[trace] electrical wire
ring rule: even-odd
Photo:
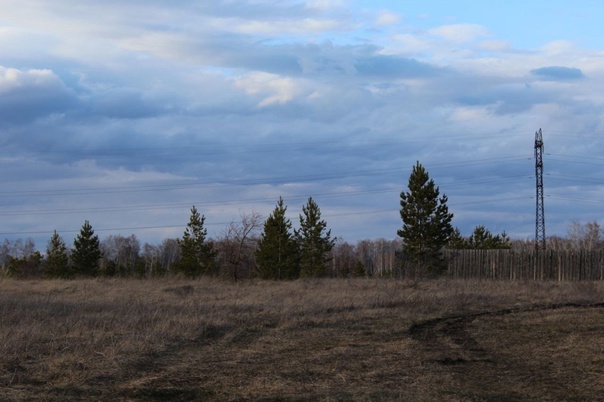
[[[214,182],[175,183],[131,186],[95,187],[86,189],[76,188],[45,190],[1,191],[0,197],[42,197],[128,193],[150,191],[163,191],[200,188],[211,188],[307,182],[321,182],[329,180],[346,179],[369,176],[384,176],[401,173],[401,168],[361,170],[354,172],[339,172],[291,176],[278,176],[250,179],[239,179]],[[92,208],[43,210],[22,210],[0,211],[0,215],[7,216],[32,214],[95,213],[138,210],[149,210],[182,207],[193,205],[207,206],[228,204],[270,202],[275,199],[263,198],[213,201],[197,203],[162,204],[154,205],[138,205]],[[500,164],[534,159],[531,157],[515,155],[485,159],[458,161],[449,161],[430,165],[430,169],[455,169],[479,165]],[[534,177],[523,175],[517,176],[485,178],[444,182],[439,182],[440,186],[449,189],[462,188],[467,185],[488,184],[510,180],[520,180]],[[321,193],[313,197],[326,198],[344,197],[385,193],[398,193],[401,189],[384,188],[378,189]],[[554,154],[545,154],[553,157],[547,161],[596,165],[604,164],[604,158],[585,158],[577,156]],[[568,175],[547,174],[549,179],[596,184],[604,183],[604,179],[590,178]],[[450,205],[458,207],[467,205],[484,204],[525,199],[534,197],[509,197],[457,203],[449,201]],[[132,230],[147,230],[169,228],[182,228],[182,225],[144,226],[94,229],[98,232]],[[325,217],[388,213],[397,212],[393,209],[325,215]],[[604,204],[604,201],[549,195],[548,198],[599,204]],[[22,235],[51,233],[52,231],[1,232],[0,235]],[[207,225],[224,225],[231,222],[208,222]],[[308,196],[289,196],[290,200],[304,199]],[[175,147],[171,150],[190,150],[190,147]],[[78,230],[62,230],[66,233],[78,232]],[[154,148],[139,148],[143,150],[158,150]],[[377,140],[376,144],[386,144]],[[394,140],[389,144],[397,144]],[[313,149],[320,149],[319,145]]]
[[[571,201],[587,203],[596,204],[604,204],[604,200],[598,200],[579,198],[569,197],[553,195],[547,195],[548,198]]]
[[[349,171],[309,175],[270,177],[251,179],[240,179],[221,181],[217,183],[207,182],[200,182],[147,185],[134,185],[114,187],[95,187],[86,189],[76,188],[45,190],[0,191],[0,198],[64,196],[102,194],[131,193],[155,191],[160,190],[165,191],[182,189],[227,187],[235,185],[245,186],[267,184],[280,184],[341,179],[401,173],[401,168],[386,168],[352,172]],[[435,164],[434,167],[445,168],[471,166],[516,161],[525,159],[525,157],[512,156],[468,161],[458,161]]]
[[[215,201],[161,204],[155,204],[131,205],[112,207],[78,208],[46,209],[42,209],[10,210],[0,211],[0,216],[35,215],[46,215],[88,213],[96,213],[126,211],[139,210],[155,210],[179,208],[194,205],[202,207],[206,206],[222,205],[245,204],[267,202],[273,202],[274,198],[262,197],[264,198],[242,199],[227,199]],[[327,198],[359,196],[360,195],[386,193],[400,193],[400,188],[385,188],[351,191],[343,191],[315,194],[314,197]],[[531,176],[510,176],[500,178],[480,179],[445,182],[444,185],[448,189],[463,188],[464,186],[480,184],[489,184],[512,180],[527,179]],[[288,200],[295,200],[306,199],[308,196],[297,196],[288,196]]]
[[[526,132],[516,131],[505,131],[496,133],[481,133],[452,135],[448,134],[431,135],[392,139],[364,139],[347,138],[348,143],[344,143],[341,137],[330,139],[315,140],[311,142],[297,141],[288,141],[253,143],[249,144],[219,143],[215,142],[203,144],[193,144],[185,146],[136,147],[117,149],[113,148],[101,149],[90,151],[72,149],[62,150],[49,149],[29,151],[25,154],[34,155],[60,155],[94,157],[111,156],[140,156],[146,152],[151,152],[146,156],[158,156],[168,153],[172,153],[179,158],[188,153],[195,156],[206,155],[213,155],[217,152],[235,151],[239,153],[282,153],[278,148],[284,148],[290,151],[320,150],[330,146],[350,149],[358,148],[364,150],[368,147],[380,147],[394,145],[404,146],[409,143],[426,142],[432,142],[442,140],[460,141],[464,139],[499,140],[503,134],[508,138],[522,136],[526,136]],[[13,157],[13,152],[6,155]]]

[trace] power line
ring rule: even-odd
[[[49,210],[16,210],[0,212],[0,216],[27,215],[37,214],[38,215],[51,214],[93,212],[110,212],[136,210],[170,209],[180,207],[190,207],[191,205],[202,206],[227,205],[266,202],[275,202],[275,197],[263,197],[261,198],[216,200],[214,201],[165,204],[151,205],[138,205],[111,207],[85,208],[68,208]],[[398,189],[386,188],[376,189],[322,193],[314,194],[313,197],[328,198],[344,197],[371,194],[376,194],[392,192],[398,192]],[[289,196],[287,200],[304,200],[309,197],[305,195],[303,196]]]
[[[0,192],[0,197],[37,196],[60,195],[76,195],[141,192],[160,190],[189,189],[192,188],[213,188],[222,187],[258,185],[267,184],[276,184],[300,182],[330,180],[334,179],[345,178],[360,177],[401,172],[399,168],[388,168],[353,172],[341,172],[322,174],[290,176],[281,176],[253,179],[238,179],[215,182],[199,182],[167,184],[141,185],[135,185],[111,187],[96,187],[84,189],[79,188],[44,190],[8,191]]]
[[[126,186],[100,187],[85,189],[72,188],[67,189],[10,191],[0,192],[0,197],[28,197],[86,195],[125,193],[145,191],[163,191],[198,188],[216,188],[234,186],[248,186],[268,184],[281,184],[301,182],[319,182],[331,180],[370,176],[380,176],[399,174],[403,177],[405,168],[393,168],[362,170],[354,172],[339,172],[290,176],[278,176],[249,179],[238,179],[216,182],[198,181],[190,183],[175,183]],[[45,210],[17,210],[0,212],[4,216],[32,214],[44,214],[93,212],[111,212],[144,209],[148,210],[181,207],[193,205],[212,205],[263,202],[274,201],[274,198],[254,198],[248,199],[213,201],[202,203],[195,202],[172,204],[146,205],[138,205],[92,208]],[[511,155],[485,159],[450,161],[430,165],[430,169],[454,169],[479,165],[502,164],[532,159],[525,156]],[[494,177],[464,180],[454,180],[437,183],[442,187],[446,187],[444,192],[450,194],[450,190],[474,184],[489,184],[510,180],[529,179],[533,176],[522,175],[520,176]],[[312,195],[316,197],[333,198],[395,192],[399,192],[400,188],[385,188],[367,190],[332,192]],[[491,203],[523,199],[528,197],[512,197],[510,198],[498,198],[459,203],[452,202],[453,205],[460,206]],[[169,225],[165,226],[148,226],[100,229],[94,229],[99,231],[142,230],[183,227],[183,225]],[[553,180],[565,180],[577,182],[602,183],[603,180],[575,176],[549,175]],[[375,213],[392,213],[397,210],[387,210],[326,215],[326,217],[333,216],[360,215]],[[23,232],[0,233],[2,235],[43,234],[51,231]],[[601,204],[600,201],[554,196],[552,198],[564,199]],[[290,200],[307,198],[307,196],[290,196]],[[563,158],[581,158],[567,155],[556,155]],[[604,161],[600,158],[586,158],[587,160]],[[210,225],[227,224],[231,222],[217,222]],[[576,162],[552,158],[560,162]],[[600,165],[601,163],[584,162],[588,164]]]
[[[504,201],[510,201],[525,200],[530,199],[533,197],[521,196],[519,197],[496,198],[490,199],[484,199],[479,201],[461,202],[450,202],[451,206],[465,206],[470,205],[483,204],[496,203]]]
[[[591,157],[587,156],[568,155],[562,154],[558,154],[546,153],[547,156],[560,157],[574,159],[578,159],[579,161],[584,162],[588,160],[593,160],[598,161],[603,163],[593,163],[598,165],[600,164],[604,164],[604,158]],[[556,160],[558,159],[554,159],[552,160]]]
[[[339,149],[346,148],[361,148],[365,149],[369,146],[404,145],[408,143],[429,142],[441,140],[486,139],[498,140],[503,134],[507,137],[524,136],[522,131],[505,131],[504,132],[490,133],[459,134],[455,135],[443,134],[424,136],[417,136],[401,139],[347,139],[349,143],[344,143],[341,137],[331,139],[317,140],[310,142],[298,141],[258,142],[249,144],[225,143],[214,142],[210,143],[173,146],[168,145],[153,147],[133,147],[117,149],[113,148],[98,149],[90,151],[74,149],[57,150],[50,149],[26,151],[25,154],[36,155],[60,155],[94,157],[105,156],[144,156],[136,153],[154,152],[146,156],[156,156],[171,152],[176,156],[180,157],[189,152],[196,156],[216,153],[216,151],[234,151],[248,153],[272,153],[281,151],[273,148],[286,148],[290,150],[312,150],[323,149],[331,145]],[[9,153],[8,155],[12,157],[15,153]]]
[[[549,179],[561,181],[566,181],[576,183],[578,182],[583,183],[594,184],[592,183],[599,184],[604,184],[604,179],[592,178],[578,176],[568,175],[545,174]]]
[[[304,175],[270,177],[251,179],[240,179],[221,181],[216,183],[208,182],[177,183],[169,184],[138,185],[103,187],[96,187],[84,189],[80,188],[75,188],[43,190],[0,191],[0,198],[62,196],[128,193],[147,192],[159,190],[166,191],[183,189],[228,187],[235,185],[246,186],[268,184],[284,184],[288,183],[331,180],[346,178],[361,177],[402,173],[402,168],[391,168],[340,172]],[[523,157],[513,156],[466,161],[455,161],[432,165],[436,167],[445,168],[471,166],[516,161],[526,159]]]
[[[589,160],[567,160],[554,158],[550,158],[547,160],[550,160],[560,162],[577,164],[592,165],[600,166],[604,165],[604,160],[600,163],[592,162],[587,161]],[[574,157],[578,159],[580,158],[578,157]]]
[[[561,200],[573,201],[586,203],[597,204],[604,204],[604,201],[600,200],[587,199],[581,198],[569,197],[554,195],[547,195],[548,198],[556,199]]]
[[[180,224],[178,225],[169,225],[147,226],[122,227],[108,228],[94,228],[95,233],[100,232],[135,230],[173,229],[180,228],[185,228],[187,224]],[[51,230],[28,231],[8,232],[1,232],[0,236],[26,235],[45,234],[52,234],[55,230],[59,233],[77,233],[81,231],[79,229],[58,230],[55,229]],[[366,215],[373,214],[389,213],[396,212],[391,209],[383,209],[379,210],[343,213],[327,214],[322,216],[326,218],[344,216]],[[203,224],[207,226],[228,225],[233,221],[226,221],[222,222],[206,222]]]
[[[262,198],[242,199],[231,199],[202,202],[184,202],[164,204],[144,204],[109,207],[77,208],[45,209],[10,210],[0,211],[0,216],[35,215],[71,214],[87,212],[93,213],[146,210],[173,209],[172,208],[188,207],[192,205],[200,206],[227,205],[266,202],[273,202],[275,198],[267,197]],[[532,176],[511,176],[507,177],[482,179],[476,179],[447,182],[441,183],[449,190],[462,187],[469,185],[484,184],[489,184],[512,180],[526,179],[530,179]],[[392,192],[396,193],[401,192],[399,188],[389,188],[384,188],[350,191],[343,191],[315,194],[314,197],[330,198],[341,197],[346,197],[370,194],[388,193]],[[301,196],[292,195],[287,197],[290,200],[295,200],[306,199],[307,195]]]

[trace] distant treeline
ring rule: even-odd
[[[479,224],[468,237],[452,226],[453,215],[448,208],[446,195],[442,194],[419,161],[412,168],[406,191],[400,193],[402,229],[397,230],[398,240],[365,240],[352,244],[332,237],[317,203],[310,197],[299,215],[299,226],[294,229],[291,220],[286,217],[287,206],[281,196],[271,214],[264,221],[259,213],[242,214],[239,222],[232,221],[217,239],[208,239],[204,216],[193,206],[188,224],[181,238],[164,240],[160,245],[141,244],[136,236],[108,236],[101,242],[88,221],[85,222],[72,247],[68,247],[56,230],[51,236],[44,255],[37,251],[32,240],[5,241],[0,248],[0,273],[18,278],[37,277],[60,278],[114,276],[147,278],[170,275],[194,278],[206,275],[227,277],[236,280],[255,278],[278,280],[288,280],[306,277],[382,277],[415,278],[444,275],[467,278],[520,279],[603,279],[597,274],[602,260],[591,251],[603,249],[602,230],[597,222],[571,224],[568,238],[550,238],[547,242],[549,251],[569,250],[586,252],[577,260],[573,253],[536,254],[534,241],[512,241],[506,233],[495,234]]]
[[[509,240],[509,248],[494,250],[471,248],[445,250],[443,255],[446,266],[443,274],[454,278],[579,280],[584,279],[602,280],[604,273],[604,242],[591,231],[589,236],[581,236],[581,230],[570,232],[568,238],[548,237],[547,248],[536,261],[533,240]],[[142,245],[135,234],[129,236],[109,235],[100,241],[101,258],[96,276],[112,276],[145,278],[183,275],[176,268],[181,256],[179,239],[166,239],[156,245],[146,243]],[[402,240],[368,239],[352,243],[339,239],[335,243],[328,257],[327,270],[324,277],[384,277],[407,278],[421,276],[420,272],[404,258],[401,252]],[[237,271],[238,279],[259,277],[259,267],[255,256],[261,236],[253,232],[245,239],[233,234],[238,231],[231,227],[232,231],[225,230],[223,235],[211,241],[216,252],[215,269],[211,274],[233,279],[233,271]],[[0,274],[21,278],[34,278],[57,277],[49,269],[48,256],[40,253],[32,239],[5,240],[0,246]],[[67,254],[70,258],[73,250],[67,249]],[[230,226],[240,226],[239,222]]]

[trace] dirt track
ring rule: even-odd
[[[567,370],[563,372],[550,368],[555,365],[564,366],[569,369],[568,363],[578,364],[572,357],[556,353],[541,353],[547,367],[544,369],[541,362],[531,357],[529,351],[524,355],[517,353],[523,350],[523,346],[530,348],[530,341],[526,340],[526,345],[518,344],[512,345],[519,350],[505,350],[505,345],[490,344],[476,334],[486,335],[489,327],[494,328],[493,321],[499,318],[524,315],[523,320],[528,320],[531,315],[559,310],[576,317],[580,311],[588,309],[600,309],[604,307],[604,303],[590,304],[567,303],[563,304],[532,305],[532,306],[441,317],[414,324],[409,331],[412,338],[418,342],[425,357],[425,363],[432,366],[440,366],[442,371],[450,375],[456,395],[465,394],[471,399],[511,401],[516,400],[593,400],[593,389],[584,394],[584,384],[590,388],[598,387],[604,391],[604,383],[597,373],[581,372],[580,367],[574,373]],[[601,354],[594,356],[600,363],[604,363]],[[593,328],[597,336],[604,337],[602,332]],[[583,377],[582,380],[572,381],[572,376]],[[601,370],[604,371],[603,365],[599,364]]]

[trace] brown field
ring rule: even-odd
[[[116,280],[24,281],[0,279],[0,400],[490,400],[494,401],[535,400],[604,400],[604,282],[553,282],[465,281],[444,280],[413,282],[369,279],[231,283],[215,280]]]

